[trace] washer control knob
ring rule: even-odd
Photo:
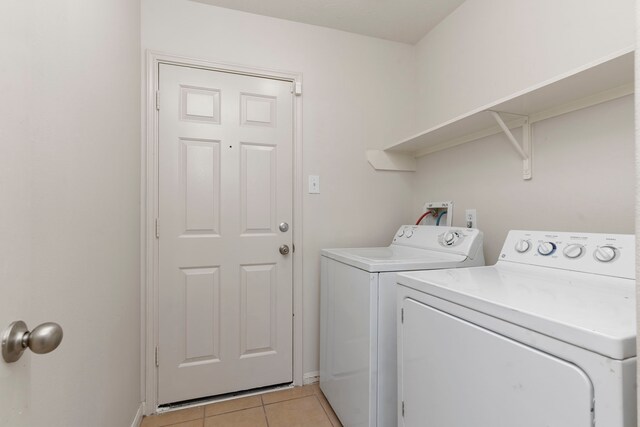
[[[539,254],[544,256],[548,256],[552,255],[555,251],[557,247],[556,247],[555,243],[551,242],[544,242],[539,244],[538,249],[537,249]]]
[[[616,248],[612,246],[606,245],[597,247],[594,253],[594,257],[601,262],[609,262],[613,260],[617,254]]]
[[[460,238],[460,236],[459,232],[455,231],[450,231],[446,233],[445,234],[443,238],[443,243],[447,246],[452,246],[456,244]]]
[[[405,236],[406,238],[410,238],[413,234],[413,230],[411,229],[407,229],[405,232]]]
[[[404,235],[405,231],[404,229],[401,229],[398,234],[397,237],[402,237]]]
[[[530,249],[531,245],[529,240],[521,239],[516,243],[515,248],[516,252],[521,253],[525,253]]]
[[[578,258],[583,255],[584,251],[584,246],[580,244],[571,244],[567,246],[566,246],[563,251],[564,256],[568,258],[574,259]]]

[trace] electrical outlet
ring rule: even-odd
[[[476,209],[468,209],[465,211],[465,215],[466,227],[469,228],[477,228],[477,214]]]

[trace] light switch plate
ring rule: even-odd
[[[319,194],[320,192],[320,177],[316,175],[309,175],[308,185],[309,187],[309,191],[308,189],[309,194]]]

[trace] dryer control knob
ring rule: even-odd
[[[516,252],[520,253],[524,253],[528,251],[530,249],[531,245],[529,240],[520,239],[516,244],[515,247]]]
[[[401,229],[398,234],[397,237],[402,237],[404,235],[405,231],[404,229]]]
[[[610,262],[616,257],[617,253],[616,248],[612,246],[607,245],[605,246],[601,246],[597,247],[594,253],[594,257],[601,262]]]
[[[451,231],[444,234],[443,239],[443,243],[447,246],[452,246],[456,244],[460,238],[460,233],[455,231]]]
[[[584,251],[584,246],[580,244],[570,244],[564,248],[563,253],[567,258],[575,259],[578,258],[583,255]]]
[[[555,251],[557,247],[556,247],[555,243],[551,242],[544,242],[538,245],[538,252],[539,254],[544,256],[548,256],[552,255]]]
[[[405,236],[406,238],[410,238],[413,234],[413,230],[411,229],[407,229],[405,232]]]

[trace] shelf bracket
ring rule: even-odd
[[[523,160],[523,180],[530,180],[532,177],[532,169],[531,165],[532,161],[531,130],[530,124],[528,116],[524,116],[524,121],[522,125],[522,145],[518,142],[498,112],[489,110],[499,126],[505,134],[513,147]]]

